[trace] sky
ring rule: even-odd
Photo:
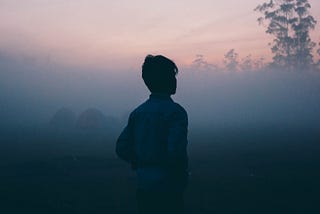
[[[162,54],[174,59],[180,70],[177,94],[174,98],[188,110],[191,121],[250,121],[287,120],[298,121],[302,120],[309,121],[319,118],[319,74],[299,73],[289,75],[288,73],[240,72],[236,75],[232,72],[191,72],[199,71],[190,65],[199,53],[210,63],[222,62],[224,54],[233,48],[243,57],[251,53],[254,58],[263,56],[270,59],[270,49],[267,45],[272,39],[256,21],[260,14],[252,10],[264,0],[193,1],[189,0],[179,1],[165,0],[161,1],[143,0],[138,1],[120,0],[114,1],[96,0],[0,0],[0,118],[5,118],[13,123],[17,120],[27,124],[36,117],[41,121],[47,121],[60,107],[68,107],[79,113],[90,107],[97,108],[110,115],[120,118],[146,99],[149,93],[140,76],[142,62],[147,54]],[[320,0],[309,0],[313,6],[312,14],[320,21]],[[313,33],[313,38],[320,40],[319,27]]]
[[[44,62],[76,66],[120,68],[130,68],[139,66],[146,54],[163,54],[172,58],[180,65],[188,65],[194,60],[196,55],[200,54],[204,55],[207,61],[215,63],[220,62],[227,51],[233,48],[243,57],[249,54],[257,58],[263,56],[270,59],[270,49],[267,44],[273,39],[266,35],[263,27],[258,25],[257,20],[260,14],[252,10],[265,0],[230,0],[226,1],[208,0],[164,0],[160,1],[148,0],[133,1],[129,0],[106,1],[102,0],[0,0],[0,53],[12,56],[22,56]],[[320,23],[320,0],[310,0],[312,7],[312,13]],[[319,26],[312,35],[316,42],[320,40]]]

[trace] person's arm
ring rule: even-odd
[[[120,159],[124,160],[127,162],[132,163],[134,160],[134,148],[133,129],[133,118],[132,114],[130,114],[127,126],[124,129],[121,133],[116,143],[116,153]]]
[[[188,165],[187,148],[188,139],[187,141],[188,125],[188,117],[186,111],[182,108],[178,110],[180,111],[175,112],[172,117],[170,123],[169,127],[168,144],[168,167],[173,170],[183,170],[187,169]]]

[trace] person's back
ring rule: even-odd
[[[176,80],[175,76],[178,70],[174,63],[170,60],[162,56],[147,56],[143,65],[142,76],[147,86],[151,92],[149,99],[138,107],[131,113],[126,127],[121,134],[118,139],[116,147],[116,152],[119,157],[127,162],[131,163],[132,167],[137,173],[137,193],[138,209],[140,213],[183,213],[183,192],[186,187],[188,174],[187,175],[188,161],[186,148],[187,146],[187,132],[188,120],[186,111],[178,104],[171,99],[170,95],[175,93],[176,89]]]

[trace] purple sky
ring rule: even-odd
[[[255,57],[263,56],[270,58],[268,43],[273,39],[264,33],[265,29],[257,24],[256,20],[260,15],[252,10],[265,0],[232,0],[224,1],[202,0],[186,0],[180,1],[164,0],[160,1],[146,0],[133,1],[129,0],[106,1],[102,0],[30,0],[26,1],[12,0],[0,0],[0,52],[16,55],[32,56],[38,59],[49,60],[55,63],[82,66],[102,66],[124,68],[140,66],[141,60],[146,54],[164,54],[174,59],[180,64],[190,64],[197,54],[202,54],[210,62],[220,62],[225,52],[234,47],[241,57],[251,54]],[[310,0],[312,7],[312,13],[320,23],[320,0]],[[320,41],[319,26],[312,34],[314,40]]]

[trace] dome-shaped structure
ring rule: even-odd
[[[75,125],[76,117],[75,113],[71,110],[67,108],[61,108],[54,114],[49,123],[52,126],[56,128],[70,128],[74,126]]]
[[[90,108],[81,113],[78,118],[76,122],[76,127],[82,129],[86,129],[90,130],[106,128],[107,126],[108,125],[106,116],[100,111],[98,109]]]

